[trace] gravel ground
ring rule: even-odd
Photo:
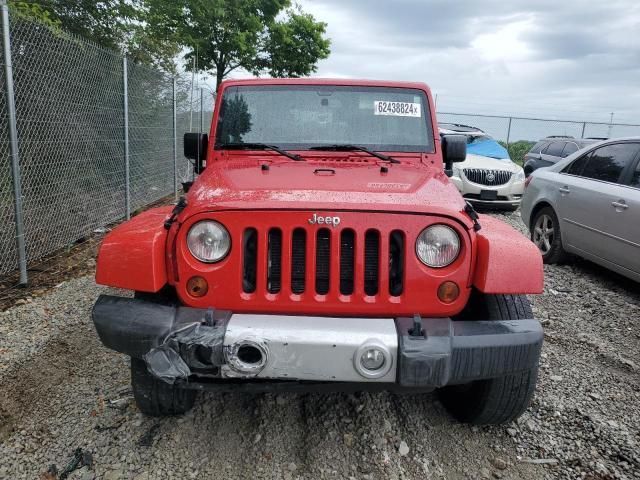
[[[91,276],[71,280],[0,315],[0,479],[65,479],[64,470],[75,458],[79,464],[68,479],[243,478],[294,479],[525,478],[587,478],[591,479],[640,478],[640,374],[638,357],[640,336],[636,322],[640,312],[640,288],[635,284],[586,262],[578,261],[567,266],[546,266],[546,293],[532,298],[535,314],[544,322],[546,331],[541,372],[536,397],[529,411],[517,422],[503,427],[470,427],[454,423],[433,395],[347,394],[266,395],[202,394],[192,412],[180,418],[146,419],[136,409],[131,394],[127,359],[100,346],[90,321],[90,309],[98,294],[110,291],[94,284]],[[523,230],[517,214],[499,216]]]

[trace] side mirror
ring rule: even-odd
[[[453,173],[452,168],[452,163],[462,162],[466,159],[467,147],[467,137],[463,135],[443,135],[441,140],[443,155],[443,159],[445,166],[445,172],[448,176],[452,176]]]
[[[208,144],[208,135],[200,133],[184,133],[184,157],[195,160],[194,169],[195,173],[199,174],[204,170],[205,166],[204,160],[206,159]]]

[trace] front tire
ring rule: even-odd
[[[560,263],[566,260],[567,255],[562,246],[562,240],[559,221],[554,211],[551,207],[544,207],[538,211],[532,221],[530,229],[532,242],[537,246],[541,253],[545,264],[553,264]]]
[[[195,390],[184,389],[171,385],[153,377],[148,371],[144,361],[137,358],[131,358],[131,381],[134,398],[139,409],[143,414],[155,417],[177,415],[182,415],[191,409],[194,405],[197,393]]]
[[[131,381],[134,398],[139,409],[145,415],[157,417],[184,414],[193,407],[197,394],[195,390],[178,388],[154,377],[148,370],[146,364],[143,360],[131,357]],[[153,293],[135,291],[134,298],[169,306],[178,306],[179,302],[175,290],[171,286],[166,286],[160,291]]]
[[[458,420],[465,423],[480,424],[503,424],[515,420],[527,409],[533,397],[537,379],[538,365],[534,368],[497,378],[475,381],[467,384],[447,386],[439,390],[439,397],[446,409]],[[524,295],[488,295],[474,292],[469,304],[470,311],[463,316],[465,320],[487,320],[532,319],[533,315],[529,302]]]

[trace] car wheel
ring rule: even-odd
[[[438,391],[440,400],[447,410],[458,420],[465,423],[480,424],[503,424],[515,420],[527,409],[533,397],[537,379],[538,368],[537,364],[534,368],[497,378],[475,381],[467,384],[447,386]],[[533,315],[528,299],[522,295],[491,295],[474,292],[465,319],[502,320],[532,319]]]
[[[194,390],[179,388],[156,378],[148,372],[146,364],[143,360],[136,358],[131,358],[131,381],[134,398],[139,409],[145,415],[158,417],[159,416],[180,415],[185,413],[193,407],[196,398],[197,392]]]
[[[530,230],[532,242],[537,246],[542,255],[544,263],[551,264],[560,263],[566,259],[567,255],[562,246],[562,241],[560,227],[558,219],[554,211],[551,207],[545,207],[538,211],[532,221]]]

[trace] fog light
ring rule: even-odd
[[[380,369],[384,366],[385,362],[385,358],[384,353],[380,350],[376,348],[371,348],[362,353],[360,360],[362,367],[368,370],[374,371]]]
[[[451,303],[455,301],[458,297],[460,292],[458,285],[454,282],[450,281],[446,281],[441,284],[438,289],[437,295],[440,300],[445,303]]]
[[[359,374],[368,379],[375,379],[383,377],[391,370],[393,362],[393,357],[389,349],[384,343],[379,340],[374,338],[370,338],[363,343],[354,353],[353,362],[355,368]]]
[[[202,277],[198,276],[194,276],[189,279],[187,283],[187,291],[191,296],[196,297],[201,297],[207,294],[208,288],[208,284],[206,280]]]

